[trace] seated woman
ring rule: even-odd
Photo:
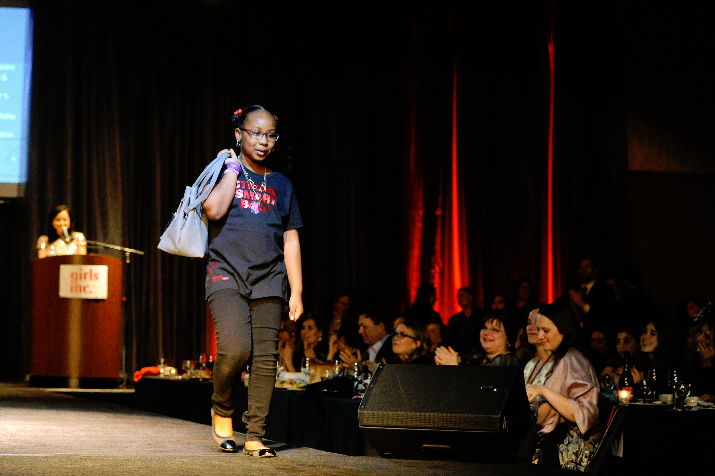
[[[447,333],[448,334],[447,328],[441,320],[431,320],[425,326],[425,334],[430,343],[429,352],[433,354],[435,350],[438,346],[443,346],[448,345]]]
[[[494,294],[491,300],[490,308],[492,311],[499,310],[503,310],[509,307],[507,295],[504,293],[499,292]]]
[[[415,321],[406,320],[399,324],[393,333],[392,344],[392,348],[396,358],[390,363],[403,364],[434,364],[434,357],[429,351],[429,340],[426,336],[425,331],[425,327],[421,324]]]
[[[326,360],[330,362],[341,359],[343,367],[350,368],[354,363],[354,359],[343,357],[361,355],[367,351],[361,336],[358,332],[357,320],[351,317],[349,317],[343,320],[337,334],[331,334],[330,336]]]
[[[279,356],[278,362],[280,368],[286,371],[290,371],[289,368],[294,368],[292,364],[293,349],[296,347],[296,326],[294,321],[293,321],[286,315],[281,321],[279,331],[279,344],[278,342]],[[286,353],[284,349],[289,346],[291,350]],[[292,363],[290,365],[286,364],[288,360]]]
[[[48,216],[47,223],[48,223],[47,234],[40,236],[37,242],[38,258],[44,258],[49,256],[70,255],[87,255],[86,240],[84,234],[80,232],[72,231],[72,217],[70,209],[65,205],[58,205],[51,210]]]
[[[476,355],[464,363],[485,366],[498,366],[519,367],[519,359],[512,351],[518,332],[518,327],[513,319],[507,313],[492,311],[483,318],[480,333],[480,343],[485,353]],[[435,351],[435,364],[440,365],[459,365],[462,361],[458,353],[450,347],[438,347]]]
[[[697,367],[693,372],[694,387],[693,391],[694,395],[699,396],[701,400],[708,402],[715,402],[715,366],[713,365],[715,358],[715,341],[713,334],[715,319],[711,316],[701,320],[700,325],[696,333],[696,339],[697,349],[700,359]]]
[[[284,369],[289,372],[293,372],[300,371],[303,358],[307,357],[315,362],[322,363],[326,363],[327,344],[323,342],[322,337],[323,322],[315,315],[307,313],[303,315],[295,326],[300,329],[300,339],[296,342],[295,346],[287,345],[282,346],[279,350],[281,362],[284,362]]]
[[[635,330],[626,322],[616,327],[615,337],[617,356],[606,363],[606,366],[600,374],[601,382],[611,382],[614,384],[618,384],[625,362],[626,351],[629,356],[629,363],[635,384],[643,379],[643,372],[648,368],[647,357],[643,356],[640,350],[639,333]]]
[[[670,393],[667,381],[670,373],[678,367],[669,354],[668,349],[668,333],[662,320],[655,318],[646,320],[640,339],[640,346],[645,362],[643,371],[645,376],[652,381],[657,393]]]
[[[517,336],[515,343],[515,348],[514,352],[520,361],[520,365],[524,366],[536,356],[535,349],[535,345],[529,341],[529,337],[526,329],[528,326],[529,318],[527,315],[526,323],[526,327],[520,327]],[[535,324],[535,317],[534,319],[534,326]]]
[[[566,303],[554,303],[541,308],[537,319],[538,335],[544,350],[552,353],[554,361],[553,367],[543,384],[526,385],[526,393],[530,402],[536,402],[535,409],[539,429],[537,443],[533,457],[534,462],[574,470],[584,471],[597,449],[600,430],[598,407],[599,386],[596,372],[582,352],[578,349],[580,337],[578,324],[572,308]]]
[[[528,343],[536,348],[535,357],[528,362],[524,369],[524,379],[526,384],[533,385],[543,385],[552,370],[554,361],[552,352],[545,350],[538,335],[538,330],[537,319],[539,312],[539,308],[535,308],[529,314],[527,320],[526,332]]]

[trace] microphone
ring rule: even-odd
[[[68,228],[65,226],[61,226],[62,229],[66,243],[69,243],[72,239],[68,232]]]

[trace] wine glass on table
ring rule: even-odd
[[[336,359],[333,363],[332,376],[333,378],[342,376],[344,372],[344,370],[340,361],[340,360]]]
[[[659,371],[658,373],[655,368],[651,368],[648,372],[646,380],[647,381],[647,385],[650,390],[651,394],[651,400],[654,401],[658,399],[658,395],[660,380],[661,375]]]
[[[677,401],[679,393],[679,389],[681,382],[677,370],[670,370],[668,374],[667,383],[669,389],[673,395],[673,404],[677,409]]]

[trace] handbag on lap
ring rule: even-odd
[[[208,230],[201,207],[215,185],[225,160],[230,154],[225,153],[213,160],[203,171],[192,186],[187,186],[182,199],[172,219],[160,238],[158,249],[168,253],[188,257],[201,258],[206,255],[208,248]]]

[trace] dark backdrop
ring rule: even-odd
[[[13,224],[12,243],[17,252],[2,256],[3,280],[2,356],[13,364],[2,369],[3,377],[22,377],[28,345],[29,289],[35,238],[43,233],[47,211],[57,203],[69,203],[76,217],[76,227],[91,239],[146,251],[127,265],[126,343],[128,371],[156,363],[161,355],[173,361],[196,357],[203,349],[203,263],[157,252],[157,240],[183,192],[217,151],[234,142],[229,120],[234,110],[258,102],[280,117],[281,135],[272,165],[290,177],[296,186],[305,224],[301,232],[306,310],[327,312],[334,293],[343,288],[353,289],[362,303],[374,303],[395,314],[409,302],[405,271],[407,193],[411,178],[406,169],[408,148],[413,145],[425,180],[422,279],[429,279],[440,178],[447,170],[451,148],[452,84],[457,74],[460,173],[464,178],[470,269],[481,294],[507,289],[522,274],[535,280],[542,295],[542,239],[549,104],[547,39],[552,24],[556,33],[555,176],[558,258],[563,286],[572,280],[575,260],[582,252],[596,253],[614,264],[626,259],[628,237],[624,235],[627,161],[621,22],[614,2],[578,6],[568,2],[485,1],[477,2],[368,2],[347,6],[332,3],[265,4],[219,1],[34,1],[35,30],[30,179],[26,198],[1,205],[2,219]]]

